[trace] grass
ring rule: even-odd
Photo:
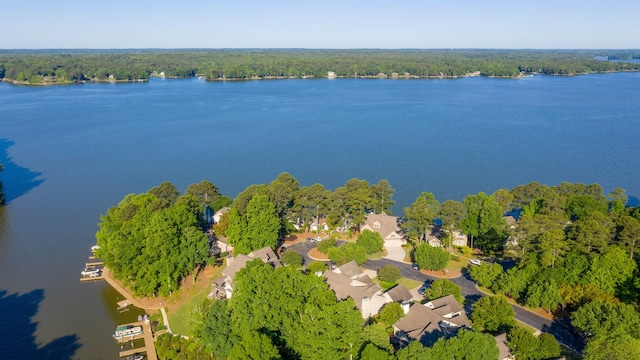
[[[379,259],[387,255],[387,253],[386,249],[383,248],[382,250],[367,256],[370,259]]]
[[[179,303],[172,311],[168,311],[167,315],[172,332],[182,335],[193,336],[193,330],[191,324],[191,312],[206,299],[211,290],[210,284],[212,280],[220,277],[225,265],[214,267],[211,273],[204,282],[205,286],[187,289],[183,293],[183,289],[181,289],[179,294],[176,293]]]

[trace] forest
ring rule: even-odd
[[[640,358],[640,267],[640,207],[629,207],[625,190],[618,187],[606,196],[601,185],[562,183],[553,187],[534,182],[509,189],[500,189],[489,195],[483,192],[468,195],[461,202],[450,200],[439,202],[432,193],[424,192],[404,210],[402,219],[415,260],[423,268],[442,269],[450,258],[451,233],[458,228],[468,234],[473,252],[487,261],[467,269],[472,279],[493,296],[485,296],[471,305],[472,328],[427,347],[415,341],[403,349],[394,349],[389,340],[390,326],[401,316],[393,306],[385,306],[377,316],[364,322],[351,299],[337,301],[323,280],[312,273],[326,269],[324,264],[282,260],[287,266],[275,268],[256,260],[240,271],[234,281],[234,296],[229,300],[206,300],[191,316],[197,335],[188,341],[177,337],[162,337],[157,347],[166,358],[339,359],[495,359],[495,335],[506,332],[508,344],[518,359],[549,359],[559,356],[559,345],[550,333],[536,337],[515,322],[508,299],[523,306],[542,309],[557,319],[566,319],[573,332],[585,342],[584,359],[617,359]],[[325,219],[335,237],[347,239],[358,233],[358,241],[335,247],[335,241],[323,241],[317,246],[339,265],[353,259],[361,263],[381,248],[381,240],[358,231],[367,213],[391,213],[394,190],[385,179],[373,185],[362,179],[351,179],[333,191],[319,184],[303,186],[291,174],[283,173],[268,184],[251,185],[232,201],[207,180],[190,186],[182,197],[172,184],[166,182],[144,194],[130,195],[103,216],[98,234],[99,256],[140,294],[166,294],[177,288],[180,278],[209,262],[209,242],[203,231],[212,226],[205,219],[206,208],[214,211],[228,205],[232,209],[212,228],[217,236],[226,236],[240,254],[267,246],[274,248],[288,235],[295,231],[294,224],[306,232],[315,218]],[[434,282],[425,294],[433,299],[451,293],[464,303],[456,284],[446,280]],[[444,248],[433,248],[423,240],[435,226],[443,229]],[[513,264],[506,269],[500,264],[504,259]]]
[[[640,58],[640,51],[604,50],[423,50],[416,49],[396,50],[367,49],[347,50],[280,49],[196,49],[174,50],[142,49],[137,50],[0,50],[0,79],[21,84],[59,84],[89,81],[147,81],[151,76],[184,77],[202,76],[211,81],[289,78],[326,78],[331,71],[338,77],[405,78],[453,78],[475,74],[483,76],[512,78],[530,74],[566,75],[620,71],[640,71],[640,63],[605,61],[596,59],[626,60]]]

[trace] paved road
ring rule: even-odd
[[[519,306],[511,305],[515,312],[515,318],[520,321],[527,324],[536,329],[553,334],[558,341],[580,352],[584,349],[584,344],[580,338],[571,330],[571,326],[566,319],[554,320],[550,320],[540,316]],[[389,259],[381,259],[377,260],[369,260],[362,267],[376,271],[383,266],[389,264],[398,267],[403,277],[423,282],[430,282],[439,278],[434,277],[412,269],[411,265],[401,262],[394,261]],[[475,282],[468,277],[468,275],[464,275],[450,280],[456,283],[461,289],[461,293],[466,299],[465,308],[468,315],[471,311],[471,306],[483,296],[486,296],[477,289]]]

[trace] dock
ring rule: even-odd
[[[142,321],[122,325],[141,326],[143,329],[143,333],[138,335],[133,336],[118,340],[118,342],[124,342],[132,340],[140,339],[144,339],[144,346],[132,349],[119,352],[119,357],[125,357],[132,354],[145,352],[147,359],[152,360],[158,360],[154,345],[154,340],[149,321]]]
[[[91,281],[104,280],[103,274],[101,272],[100,275],[92,277],[90,276],[84,276],[80,278],[80,282],[87,282]]]
[[[90,261],[92,262],[87,262],[85,266],[86,267],[88,268],[91,267],[103,266],[104,265],[102,261]]]

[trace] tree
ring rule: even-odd
[[[619,246],[626,250],[630,255],[630,259],[633,259],[633,254],[640,250],[640,220],[628,215],[621,215],[621,216],[618,222],[618,234],[616,239]]]
[[[220,210],[222,208],[231,204],[231,200],[227,197],[222,195],[217,187],[211,182],[207,180],[204,180],[199,183],[189,185],[185,192],[186,195],[191,195],[196,197],[201,205],[206,205],[214,211]]]
[[[583,353],[585,360],[614,360],[636,359],[640,358],[640,340],[627,334],[615,332],[611,334],[606,334],[595,337],[588,342]]]
[[[330,238],[323,240],[318,243],[317,248],[321,253],[326,254],[328,253],[330,249],[334,248],[336,243],[336,239],[334,238]]]
[[[582,220],[577,220],[571,227],[569,231],[568,237],[571,241],[571,247],[584,253],[588,254],[595,250],[602,254],[607,246],[612,239],[614,228],[614,224],[608,216],[600,212],[592,212],[584,217]]]
[[[606,335],[611,333],[628,334],[632,336],[636,339],[640,339],[640,315],[633,305],[627,304],[605,303],[599,300],[595,300],[588,303],[572,313],[571,318],[572,325],[590,336]]]
[[[278,215],[282,219],[286,218],[286,217],[293,207],[295,197],[300,188],[298,180],[288,173],[283,172],[267,186],[267,191],[269,195],[269,199],[274,205]]]
[[[351,261],[354,260],[360,265],[364,264],[368,259],[366,251],[363,247],[354,243],[346,243],[346,244],[336,247],[331,248],[328,252],[328,256],[330,260],[334,262],[339,266]]]
[[[508,333],[508,345],[517,359],[530,360],[539,360],[552,358],[556,358],[560,355],[561,351],[559,344],[553,335],[546,333],[544,333],[537,337],[533,335],[530,331],[522,327],[515,327]]]
[[[309,273],[314,274],[320,272],[324,272],[327,268],[327,267],[324,262],[315,260],[313,261],[312,261],[307,265],[307,269]]]
[[[566,203],[566,211],[572,221],[583,219],[592,212],[596,212],[607,213],[608,203],[603,196],[596,198],[590,195],[584,194],[576,195],[569,197]]]
[[[235,344],[229,354],[229,360],[276,360],[281,358],[277,348],[266,334],[256,331],[249,331],[242,334],[240,341]]]
[[[445,268],[449,259],[449,253],[443,249],[439,247],[433,247],[428,244],[423,244],[417,248],[417,249],[414,253],[414,257],[416,262],[420,268],[430,270],[441,270]]]
[[[454,238],[453,232],[459,228],[460,221],[464,216],[465,209],[463,204],[459,202],[451,200],[445,200],[441,205],[439,209],[438,215],[442,223],[442,228],[449,233],[449,240]],[[447,245],[451,246],[451,242]]]
[[[544,309],[548,312],[550,312],[561,304],[563,300],[560,291],[559,286],[553,278],[545,281],[536,281],[527,289],[526,305],[533,307],[540,307]]]
[[[398,360],[419,360],[430,359],[428,353],[429,355],[429,349],[424,346],[418,341],[411,341],[409,345],[399,350],[396,354]]]
[[[236,253],[248,254],[252,251],[265,247],[274,247],[277,243],[280,230],[280,223],[275,208],[266,195],[256,195],[248,204],[246,212],[246,219],[240,216],[239,212],[233,208],[230,213],[229,226],[227,230],[228,235]]]
[[[588,281],[595,284],[601,289],[610,293],[615,293],[616,289],[631,277],[637,266],[635,262],[629,258],[628,254],[622,249],[612,245],[605,254],[601,256],[597,256],[592,259],[591,265],[586,277]]]
[[[301,267],[303,264],[303,256],[298,253],[294,251],[288,251],[280,254],[280,259],[283,264],[291,266],[297,268]]]
[[[424,359],[443,360],[461,360],[465,359],[484,360],[492,360],[498,358],[499,352],[495,340],[493,336],[465,329],[461,329],[456,336],[448,339],[440,338],[428,352],[428,356]]]
[[[383,212],[388,213],[386,214],[391,215],[391,209],[395,202],[392,198],[395,191],[390,184],[386,179],[382,179],[376,184],[371,186],[371,199],[373,203],[373,208],[375,213],[379,214]]]
[[[381,251],[384,245],[384,241],[379,233],[368,230],[365,230],[359,234],[356,243],[364,248],[369,255],[373,254],[377,252]]]
[[[378,349],[384,349],[388,354],[393,352],[393,347],[390,342],[389,335],[387,328],[384,324],[375,323],[368,325],[363,328],[363,338],[365,342],[371,344],[375,345]]]
[[[469,267],[469,275],[481,286],[485,287],[490,288],[495,280],[503,273],[503,269],[501,265],[497,263],[490,263],[484,262],[477,266],[473,266]]]
[[[461,294],[461,290],[459,286],[451,281],[447,279],[441,278],[433,281],[429,287],[425,292],[425,297],[430,300],[434,300],[448,295],[453,295],[457,302],[461,304],[464,300]]]
[[[404,209],[406,221],[402,226],[411,234],[418,235],[418,239],[426,239],[426,235],[430,232],[430,228],[433,224],[438,213],[439,203],[432,193],[422,192],[411,206]]]
[[[400,270],[395,266],[388,264],[381,267],[378,271],[378,277],[381,281],[389,283],[394,283],[399,279],[402,277]]]
[[[394,358],[388,350],[382,349],[375,345],[371,343],[366,343],[360,353],[360,359],[383,360],[390,360]]]
[[[393,303],[388,303],[381,309],[376,318],[377,323],[384,324],[388,329],[396,322],[405,315],[401,305],[397,302],[391,302]]]
[[[538,246],[541,251],[541,261],[542,265],[554,267],[557,260],[565,254],[569,250],[569,246],[565,239],[564,231],[560,229],[551,229],[543,233],[539,238],[539,242]]]
[[[158,208],[164,208],[173,205],[180,196],[179,192],[173,184],[169,182],[162,182],[159,186],[151,188],[147,193],[155,195],[157,197],[161,204]]]
[[[515,325],[515,312],[504,296],[484,296],[473,305],[472,316],[473,325],[480,330],[497,333],[506,331]]]
[[[233,346],[238,340],[235,334],[231,333],[231,315],[227,301],[213,300],[206,310],[204,315],[195,330],[196,336],[201,340],[208,351],[215,354],[216,358],[227,358]]]
[[[485,250],[494,250],[501,246],[500,242],[506,225],[502,215],[502,210],[499,204],[491,197],[487,196],[483,191],[475,195],[469,195],[462,200],[466,211],[466,215],[461,221],[460,225],[464,231],[471,235],[471,247],[473,247],[473,238],[477,237]]]

